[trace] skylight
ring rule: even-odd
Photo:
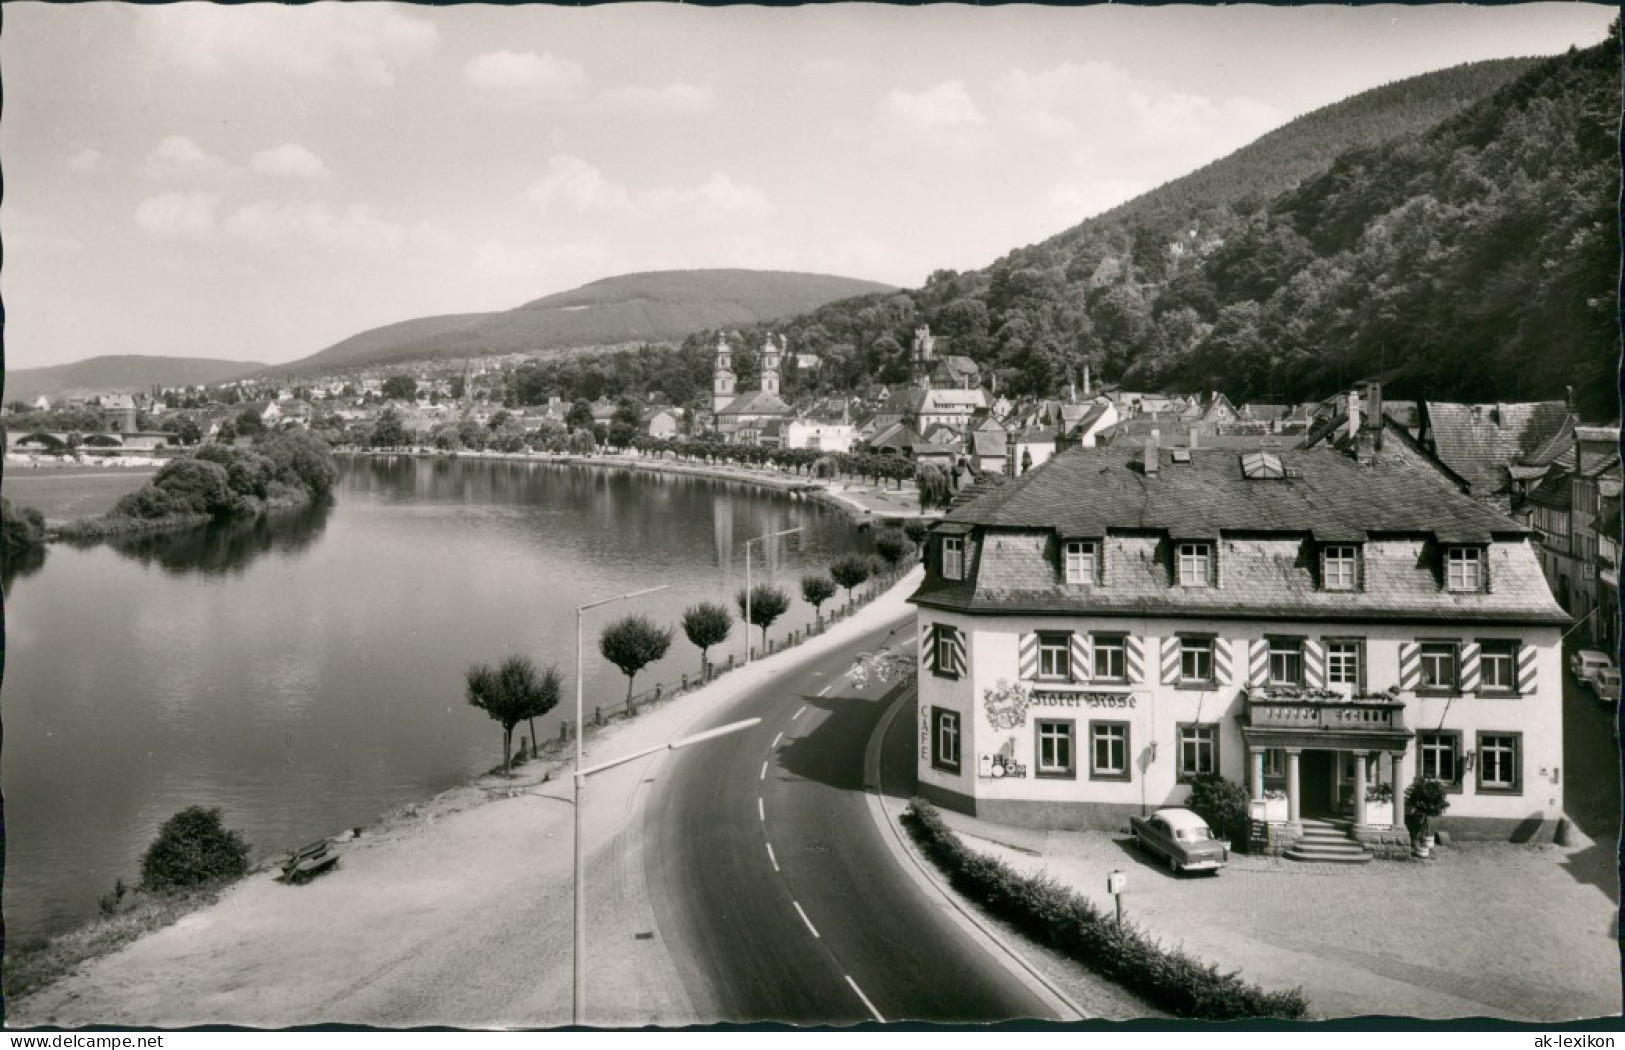
[[[1251,452],[1242,457],[1242,470],[1245,478],[1257,480],[1270,479],[1284,479],[1285,473],[1282,462],[1277,455],[1267,452]]]

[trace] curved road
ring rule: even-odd
[[[889,634],[882,628],[853,645],[792,668],[696,729],[755,716],[761,725],[695,749],[673,753],[646,808],[647,878],[655,915],[696,1011],[705,1020],[843,1025],[874,1021],[986,1022],[1054,1016],[1047,1006],[950,918],[943,902],[925,894],[900,865],[870,815],[864,789],[865,747],[894,694],[880,685],[858,691],[844,675],[854,652],[878,647]],[[891,638],[913,653],[913,614],[892,626]]]

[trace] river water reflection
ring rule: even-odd
[[[391,458],[347,464],[334,502],[261,522],[84,548],[54,545],[43,563],[7,581],[4,679],[0,702],[4,720],[5,920],[10,939],[59,931],[95,913],[95,901],[119,876],[134,882],[142,852],[163,819],[190,804],[218,805],[262,856],[372,819],[392,807],[429,796],[499,761],[500,729],[463,700],[464,668],[520,651],[560,665],[572,705],[575,605],[661,582],[668,592],[590,613],[586,671],[587,707],[624,698],[626,678],[596,655],[595,629],[623,612],[641,611],[674,626],[685,606],[704,599],[729,601],[742,582],[745,538],[800,525],[802,535],[756,547],[755,570],[767,571],[795,597],[774,638],[812,619],[799,594],[799,577],[868,542],[838,511],[736,483],[620,470],[502,462]],[[699,655],[678,629],[670,654],[638,677],[639,689],[698,670]],[[541,734],[557,734],[561,709],[542,722]],[[741,650],[738,624],[723,652]]]

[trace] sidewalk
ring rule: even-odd
[[[1304,864],[1276,858],[1235,855],[1218,877],[1175,877],[1139,853],[1128,836],[1097,832],[1043,832],[1006,827],[943,810],[944,819],[974,848],[1027,872],[1046,871],[1107,911],[1113,903],[1105,888],[1109,871],[1128,873],[1125,915],[1159,939],[1271,989],[1302,986],[1315,1018],[1385,1015],[1430,1018],[1486,1017],[1556,1021],[1619,1015],[1621,1004],[1617,902],[1592,881],[1580,881],[1565,866],[1569,856],[1584,848],[1470,842],[1439,849],[1430,862],[1378,862],[1357,866]]]
[[[304,886],[290,887],[260,873],[233,887],[216,902],[8,1008],[7,1026],[100,1024],[172,1028],[213,1023],[272,1028],[330,1022],[395,1028],[434,1025],[474,1028],[551,1027],[570,1023],[572,927],[571,780],[563,775],[542,783],[543,768],[529,765],[513,780],[490,777],[443,794],[342,845],[340,867]],[[657,776],[663,753],[592,777],[584,818],[588,871],[588,1021],[601,1026],[680,1025],[693,1022],[693,1012],[651,915],[641,853],[640,813],[646,780]],[[806,660],[850,644],[863,633],[908,614],[905,598],[919,583],[918,568],[861,610],[800,647],[766,658],[588,739],[588,764],[676,739],[747,692]]]

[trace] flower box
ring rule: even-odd
[[[1392,827],[1394,820],[1394,812],[1392,800],[1367,800],[1365,805],[1366,817],[1366,825],[1374,827]]]

